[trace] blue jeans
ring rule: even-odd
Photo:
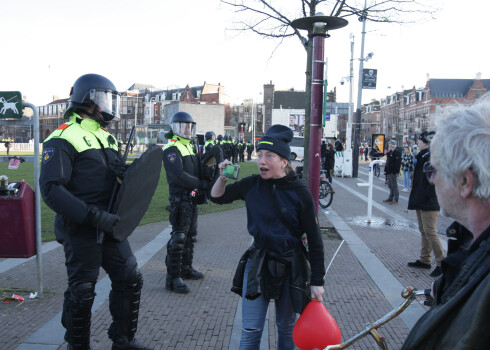
[[[247,287],[247,278],[249,270],[250,260],[246,264],[244,276],[242,302],[242,329],[240,345],[240,350],[259,350],[261,338],[265,322],[269,301],[261,295],[257,299],[251,300],[245,299],[245,295]],[[284,286],[282,291],[281,298],[275,301],[276,311],[276,322],[278,333],[277,350],[294,350],[294,343],[292,337],[293,329],[295,324],[296,316],[292,304],[289,285],[289,275],[284,282]]]
[[[404,188],[406,189],[410,189],[410,182],[411,172],[409,171],[402,170],[404,182]]]

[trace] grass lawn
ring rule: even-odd
[[[162,170],[158,186],[147,211],[140,224],[141,225],[155,222],[168,220],[168,211],[164,208],[169,204],[168,200],[169,192],[164,169],[162,165]],[[17,170],[8,170],[8,162],[0,162],[0,175],[7,175],[10,181],[18,181],[25,180],[30,186],[34,188],[34,163],[30,162],[22,163]],[[53,229],[55,213],[41,200],[41,232],[43,241],[51,241],[55,239]],[[226,205],[219,205],[212,203],[200,205],[200,214],[205,214],[239,208],[245,206],[244,201],[237,201]],[[258,173],[256,162],[245,162],[240,164],[240,178],[248,176],[252,174]]]

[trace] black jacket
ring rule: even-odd
[[[332,150],[328,150],[327,148],[326,155],[326,164],[325,166],[327,170],[332,169],[334,169],[335,161],[335,152],[332,148]]]
[[[297,178],[295,173],[279,179],[264,180],[258,175],[253,175],[226,186],[223,196],[216,198],[212,197],[211,201],[220,204],[230,203],[238,199],[245,200],[247,209],[247,222],[248,231],[254,238],[255,245],[259,248],[264,248],[273,253],[282,254],[291,250],[302,244],[301,239],[302,234],[306,233],[309,250],[309,259],[312,271],[311,278],[311,285],[323,287],[325,270],[324,261],[323,240],[320,233],[317,216],[312,195],[303,181]],[[297,232],[291,232],[284,225],[281,220],[274,212],[271,200],[270,193],[274,196],[277,206],[289,224]]]
[[[397,148],[387,153],[387,159],[385,167],[385,173],[390,174],[398,174],[400,173],[401,161],[401,154],[400,150]]]
[[[188,140],[182,139],[176,136],[163,148],[163,164],[165,169],[170,195],[180,196],[189,194],[191,190],[199,189],[200,185],[198,160],[195,154],[195,150]],[[179,148],[180,146],[183,151],[184,155]]]
[[[83,223],[89,214],[89,206],[93,205],[102,210],[107,210],[116,178],[116,164],[119,160],[116,139],[106,131],[96,122],[89,119],[83,120],[75,114],[68,123],[63,124],[48,137],[43,145],[43,153],[40,178],[40,188],[43,199],[52,210],[66,218],[78,224]]]
[[[421,317],[408,336],[402,348],[404,350],[471,349],[488,349],[490,341],[490,226],[485,230],[475,242],[468,246],[473,238],[472,234],[457,222],[448,228],[447,233],[450,238],[448,246],[448,255],[441,263],[443,275],[434,282],[435,303],[429,311]]]
[[[241,296],[243,295],[243,281],[246,263],[250,258],[250,266],[247,278],[247,289],[244,294],[247,299],[254,300],[263,293],[265,299],[279,299],[283,288],[283,284],[285,280],[285,276],[289,275],[290,290],[294,311],[301,314],[309,302],[309,296],[311,293],[309,282],[310,278],[310,266],[303,248],[298,245],[293,249],[282,254],[278,254],[253,245],[243,254],[238,265],[233,281],[233,285],[231,291]]]
[[[423,167],[426,162],[430,161],[430,152],[428,148],[427,149],[421,150],[416,157],[416,162],[413,176],[412,189],[410,193],[408,205],[408,209],[413,210],[436,211],[440,210],[434,186],[430,184],[423,172]]]

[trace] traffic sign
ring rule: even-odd
[[[22,118],[22,100],[21,93],[17,91],[0,91],[0,118],[18,118],[18,119]]]

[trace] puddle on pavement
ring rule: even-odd
[[[408,228],[414,230],[418,230],[418,226],[415,224],[408,221],[403,221],[392,219],[388,219],[381,217],[372,217],[370,223],[367,222],[367,216],[357,216],[355,217],[351,217],[346,220],[349,223],[358,226],[373,228],[379,228],[379,229],[388,227],[394,229],[400,229],[400,230]]]

